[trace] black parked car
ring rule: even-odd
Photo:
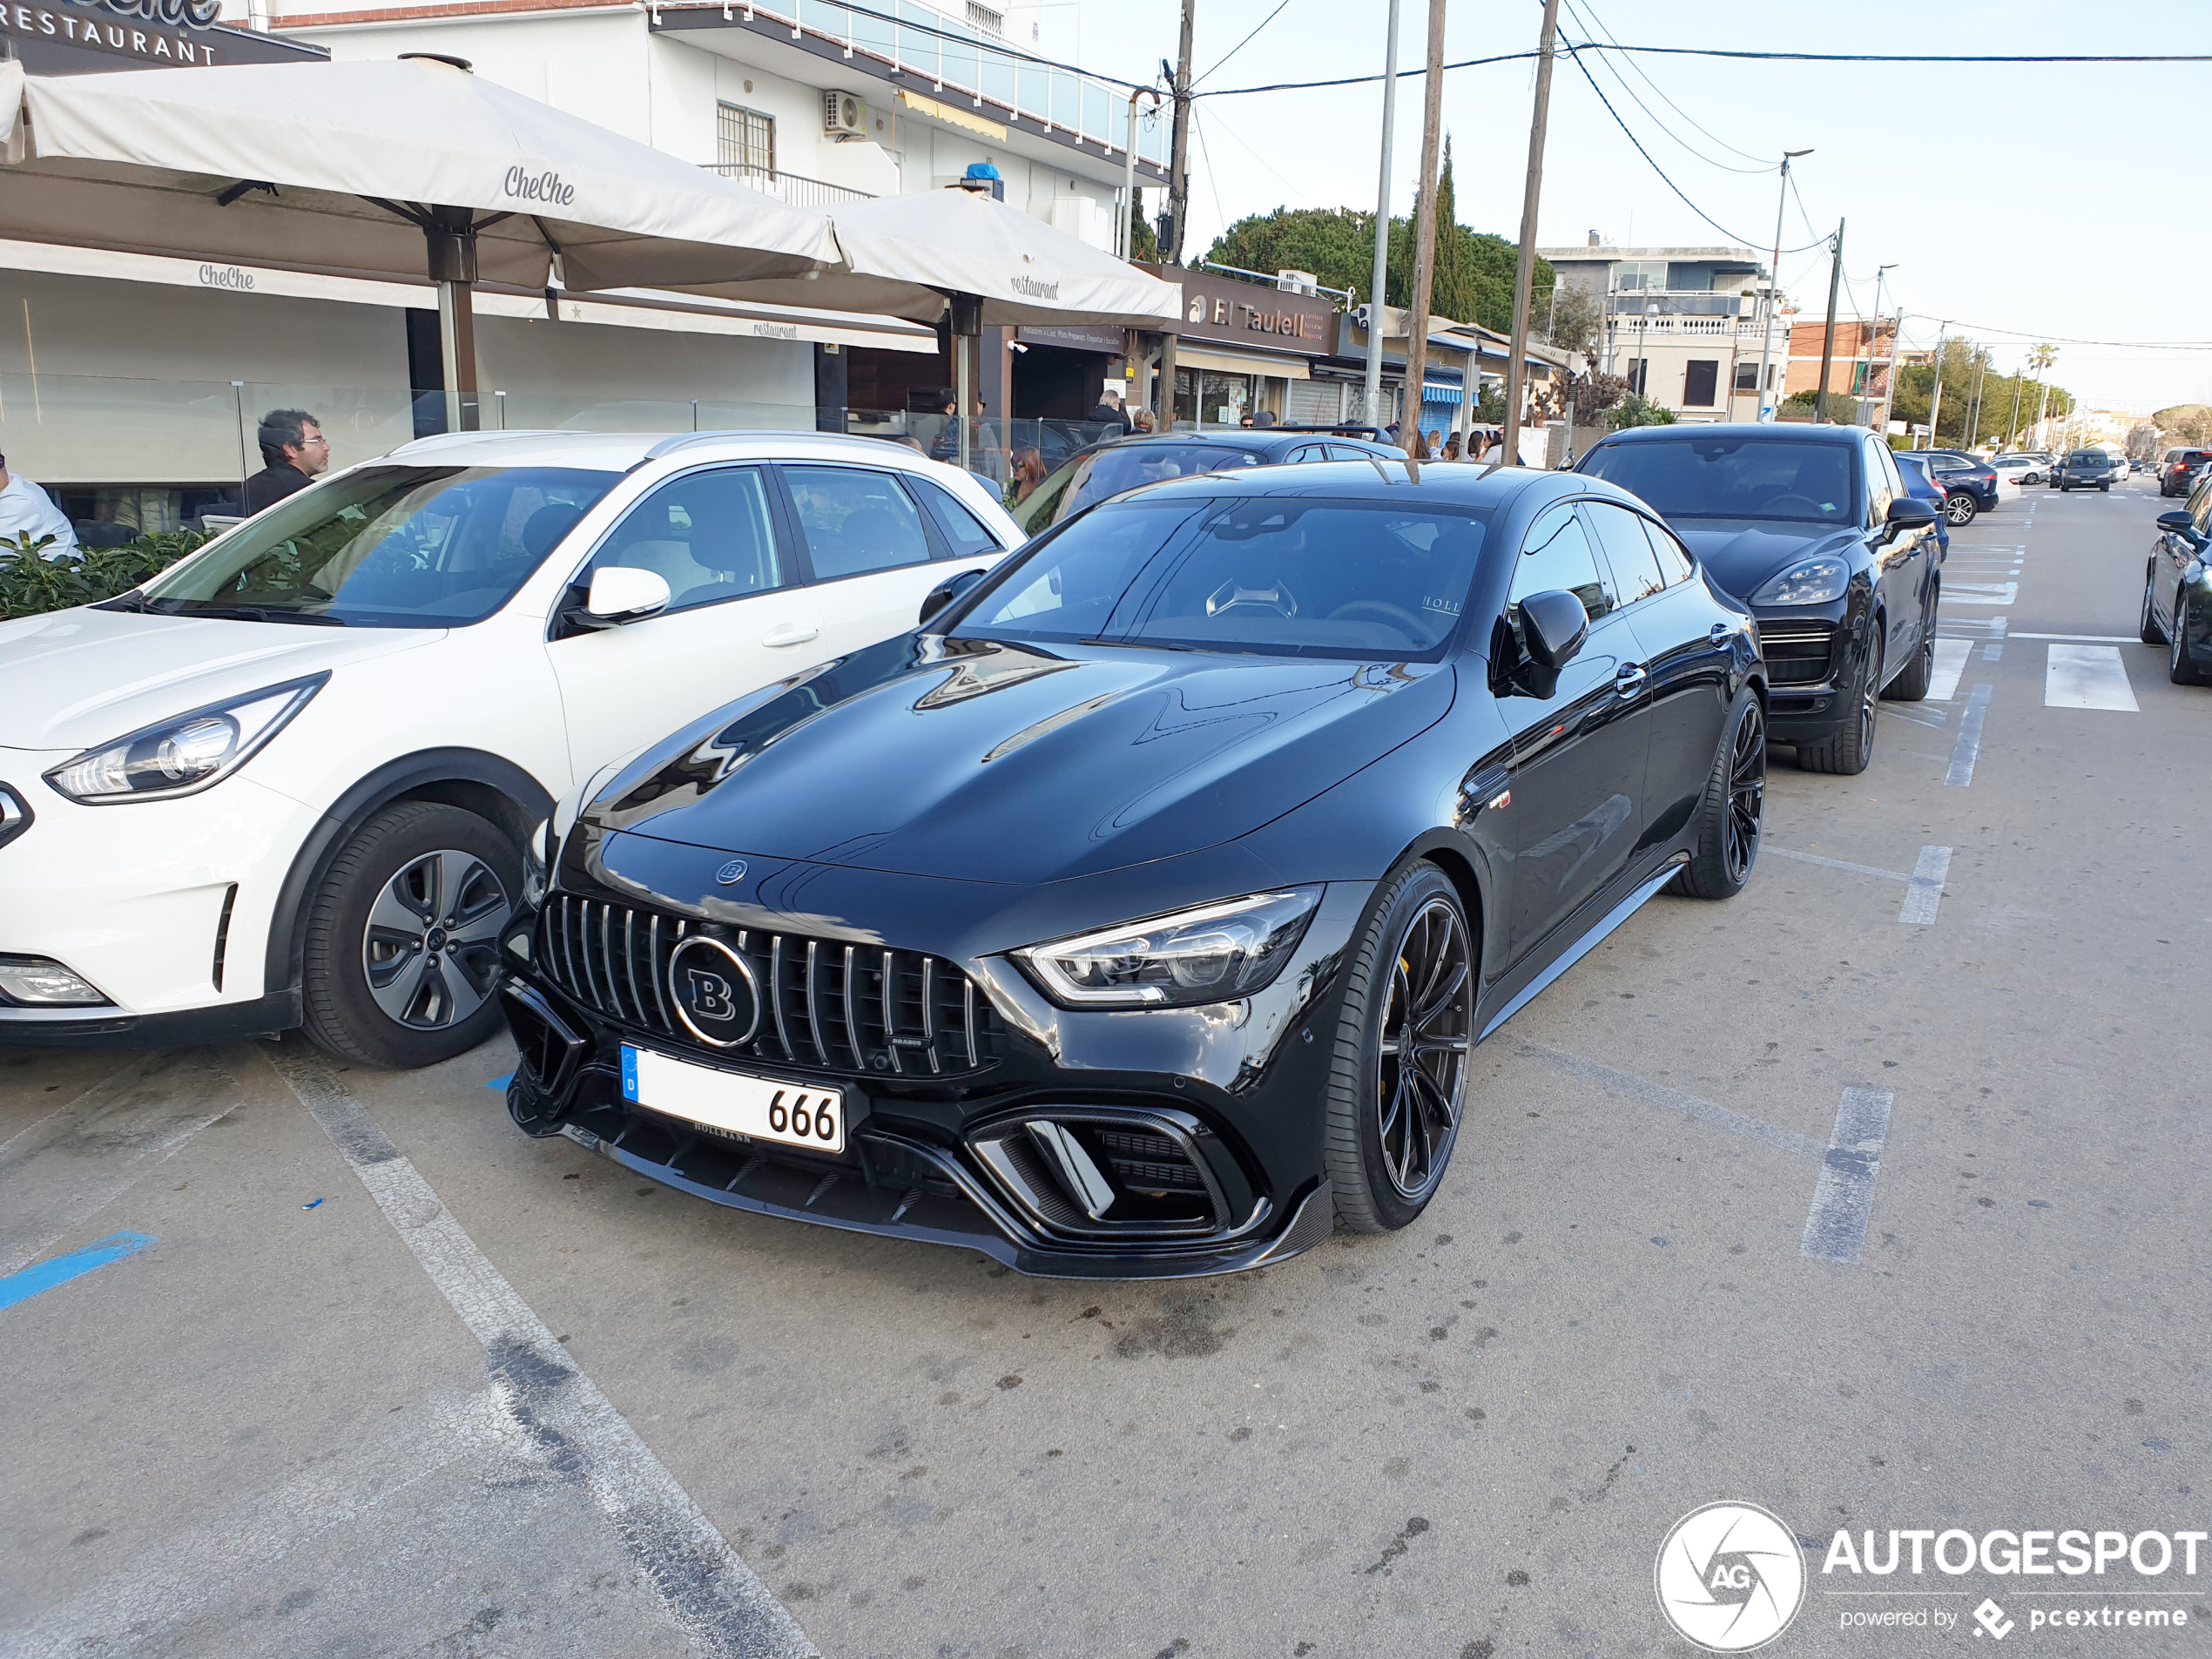
[[[1098,501],[1142,485],[1176,477],[1254,467],[1366,458],[1402,462],[1406,454],[1366,428],[1273,427],[1211,432],[1178,432],[1109,438],[1077,451],[1009,511],[1026,533],[1037,534]]]
[[[2057,483],[2061,492],[2069,492],[2075,488],[2095,488],[2108,494],[2117,471],[2112,457],[2101,449],[2086,448],[2071,451],[2060,464],[2056,475]]]
[[[1855,775],[1871,759],[1879,696],[1912,702],[1925,698],[1930,683],[1943,553],[1933,533],[1935,509],[1907,494],[1887,446],[1862,428],[1844,426],[1713,425],[1637,428],[1612,435],[1591,448],[1578,469],[1615,483],[1647,502],[1696,552],[1713,583],[1746,603],[1757,617],[1772,684],[1770,709],[1771,736],[1795,744],[1801,768]]]
[[[2157,521],[2161,534],[2148,559],[2140,635],[2144,643],[2168,645],[2169,678],[2177,685],[2212,685],[2212,573],[2205,563],[2212,552],[2212,478],[2201,479],[2185,509],[2161,513]]]
[[[1946,489],[1945,519],[1956,527],[1971,523],[1978,512],[1995,509],[2000,498],[1999,469],[1983,458],[1964,452],[1944,450],[1921,451],[1936,482]]]
[[[565,1134],[638,1173],[719,1204],[863,1231],[968,1245],[1038,1275],[1180,1277],[1281,1260],[1331,1232],[1405,1226],[1437,1191],[1467,1110],[1468,1051],[1663,886],[1724,899],[1750,877],[1759,844],[1765,765],[1763,672],[1750,616],[1710,588],[1682,544],[1622,491],[1569,474],[1361,465],[1188,477],[1099,505],[1035,541],[909,634],[792,677],[680,732],[598,789],[537,856],[502,994],[523,1055],[508,1103],[529,1133]]]
[[[2167,451],[2158,467],[2161,496],[2188,496],[2201,471],[2212,458],[2212,450],[2195,448],[2176,448]]]

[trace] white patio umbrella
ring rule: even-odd
[[[1174,331],[1183,315],[1181,290],[976,189],[956,187],[850,203],[830,209],[842,262],[810,280],[772,278],[676,286],[727,299],[876,312],[934,323],[951,303],[955,336],[970,338],[984,326],[1086,322],[1155,330]],[[968,350],[955,347],[961,463],[968,459],[971,368]]]
[[[462,60],[409,55],[390,61],[199,67],[29,78],[17,63],[0,63],[0,237],[181,257],[260,263],[374,277],[430,278],[439,285],[448,400],[475,388],[469,286],[482,279],[534,287],[658,287],[748,278],[799,278],[838,260],[829,221],[473,75]]]

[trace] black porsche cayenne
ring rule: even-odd
[[[719,1204],[862,1231],[964,1244],[1040,1275],[1170,1277],[1244,1268],[1295,1254],[1332,1231],[1403,1227],[1436,1192],[1468,1114],[1468,1051],[1664,885],[1716,899],[1739,890],[1757,853],[1765,767],[1764,676],[1753,622],[1630,496],[1572,475],[1356,463],[1192,477],[1116,497],[1059,525],[904,636],[815,668],[727,706],[633,763],[544,833],[504,954],[503,1001],[522,1052],[509,1108],[531,1134],[565,1134],[639,1173]]]

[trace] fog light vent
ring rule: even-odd
[[[1056,1107],[1035,1110],[991,1125],[971,1137],[972,1150],[1008,1197],[1042,1230],[1069,1238],[1184,1238],[1222,1231],[1232,1224],[1231,1207],[1197,1139],[1198,1125],[1181,1114],[1116,1108]]]

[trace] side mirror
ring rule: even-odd
[[[1522,631],[1527,651],[1535,666],[1554,675],[1579,652],[1588,634],[1589,617],[1581,600],[1570,591],[1548,590],[1521,601]]]
[[[1892,501],[1886,513],[1885,523],[1893,528],[1923,528],[1933,525],[1939,522],[1939,515],[1933,507],[1925,502],[1916,498],[1899,496]]]
[[[2194,520],[2188,511],[2175,510],[2161,513],[2156,521],[2159,529],[2169,532],[2187,534],[2194,529]]]
[[[664,610],[671,601],[671,591],[665,579],[656,572],[631,567],[606,567],[595,571],[582,612],[576,619],[588,627],[611,627],[639,620]]]
[[[961,572],[934,587],[923,599],[920,607],[918,623],[926,626],[933,617],[948,607],[959,597],[983,578],[986,572],[981,570],[972,570]]]

